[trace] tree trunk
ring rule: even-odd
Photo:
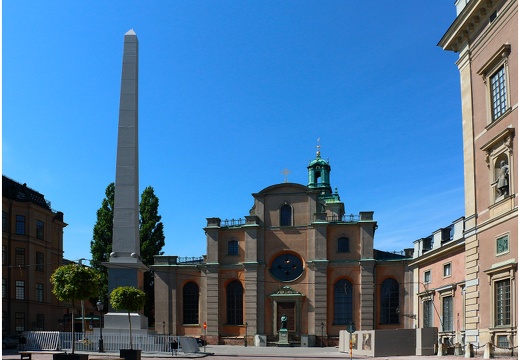
[[[132,339],[132,335],[131,322],[130,312],[128,312],[129,326],[130,343],[130,349],[133,349]]]
[[[76,301],[72,300],[72,311],[71,315],[72,327],[71,332],[72,336],[72,340],[71,353],[74,354],[75,352],[75,320],[74,316],[75,306],[75,302]]]

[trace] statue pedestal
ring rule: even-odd
[[[280,329],[279,332],[279,341],[277,342],[277,346],[286,347],[290,346],[288,339],[288,330],[286,329]]]

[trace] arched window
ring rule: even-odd
[[[284,204],[280,209],[280,226],[292,226],[292,209],[290,205]]]
[[[242,285],[239,280],[235,280],[228,284],[226,289],[227,301],[226,305],[227,309],[227,324],[232,325],[243,325],[243,290]]]
[[[352,285],[349,281],[345,279],[341,279],[335,283],[334,288],[334,325],[346,325],[353,321],[352,314],[352,305],[353,293]]]
[[[183,324],[199,324],[199,288],[197,284],[193,282],[189,282],[184,285],[183,290]]]
[[[337,241],[337,252],[340,253],[349,252],[349,239],[346,237],[339,237]]]
[[[383,281],[381,285],[381,305],[380,303],[381,311],[381,315],[380,324],[399,324],[399,314],[397,313],[397,309],[399,305],[399,283],[394,279],[390,278]]]
[[[232,240],[228,242],[228,255],[238,255],[238,241],[236,240]]]

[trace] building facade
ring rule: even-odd
[[[208,218],[206,227],[207,255],[200,261],[193,263],[181,262],[176,256],[156,256],[153,268],[155,275],[155,308],[156,330],[170,334],[200,336],[206,335],[209,343],[241,343],[245,341],[259,345],[277,341],[282,315],[286,315],[290,340],[309,344],[336,344],[339,332],[352,323],[359,330],[409,328],[409,318],[400,315],[411,312],[412,304],[408,286],[412,281],[412,274],[406,270],[407,256],[374,250],[374,237],[377,225],[372,212],[361,212],[357,215],[347,215],[337,190],[333,191],[330,185],[330,164],[322,159],[318,150],[316,158],[308,164],[308,184],[283,183],[270,186],[253,195],[254,203],[244,220],[224,221],[218,218]]]
[[[457,63],[460,73],[464,162],[465,208],[465,283],[466,291],[464,303],[465,332],[466,340],[479,346],[490,342],[500,349],[506,349],[518,345],[517,332],[518,306],[517,264],[518,244],[518,179],[517,139],[518,115],[518,5],[516,0],[459,0],[457,4],[457,17],[438,44],[445,50],[457,52],[459,56]]]
[[[448,346],[452,346],[457,343],[463,344],[465,332],[464,311],[465,289],[465,263],[464,218],[460,218],[447,227],[439,229],[427,237],[415,241],[413,259],[409,264],[414,274],[414,313],[417,317],[417,327],[422,328],[434,327],[438,329],[439,340]]]
[[[62,319],[64,309],[51,291],[50,276],[62,262],[63,254],[63,230],[67,225],[64,221],[62,212],[52,210],[49,203],[42,194],[22,184],[3,176],[2,181],[2,218],[2,329],[3,335],[15,334],[31,330],[57,330]]]

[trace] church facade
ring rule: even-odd
[[[409,294],[412,274],[407,268],[408,256],[374,250],[374,238],[377,227],[372,211],[360,212],[356,215],[347,215],[337,190],[333,191],[330,184],[330,163],[321,158],[320,151],[308,166],[308,185],[287,182],[273,185],[253,194],[254,204],[245,219],[229,221],[218,218],[208,218],[206,227],[207,253],[200,261],[182,262],[175,256],[156,256],[153,268],[155,275],[155,328],[167,334],[177,335],[204,336],[210,344],[248,344],[264,345],[277,340],[283,314],[287,317],[286,326],[291,341],[311,345],[335,345],[340,331],[351,325],[361,330],[406,328],[413,327],[413,319],[400,314],[411,313],[412,303]]]

